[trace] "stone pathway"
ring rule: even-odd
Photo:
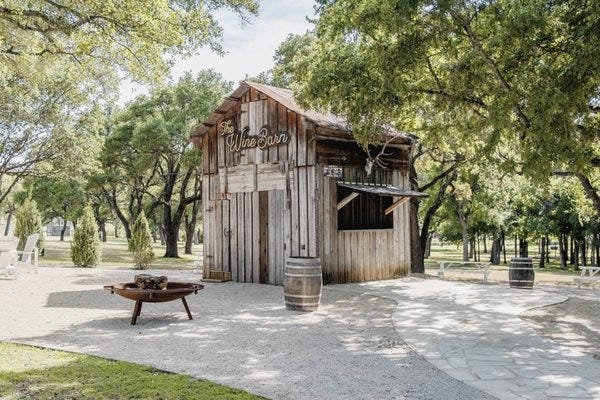
[[[101,289],[102,285],[130,280],[135,271],[109,271],[66,268],[41,268],[39,274],[22,274],[17,281],[0,279],[0,340],[21,342],[136,362],[221,383],[275,399],[470,399],[600,399],[600,361],[572,346],[565,346],[538,334],[531,325],[518,318],[525,310],[564,301],[572,293],[562,288],[523,290],[511,289],[503,285],[484,285],[416,278],[324,287],[322,306],[314,313],[292,313],[283,307],[282,287],[236,283],[208,284],[199,294],[187,297],[195,319],[187,321],[180,302],[151,304],[144,308],[136,326],[128,325],[133,303]],[[151,271],[170,275],[171,280],[195,280],[193,271]],[[578,291],[584,299],[598,299],[593,291]]]
[[[322,304],[315,313],[294,312],[284,309],[283,287],[239,283],[207,284],[205,289],[187,298],[195,320],[187,320],[180,301],[144,305],[136,326],[129,325],[133,303],[102,289],[102,285],[131,280],[136,271],[63,268],[40,268],[40,274],[22,273],[17,281],[0,279],[0,340],[18,342],[84,353],[153,366],[165,370],[206,379],[274,399],[380,400],[470,400],[489,400],[493,397],[441,371],[415,352],[398,336],[391,317],[396,307],[395,301],[358,292],[339,291],[334,287],[324,289]],[[167,274],[171,280],[194,280],[198,277],[191,271],[157,271],[152,274]]]
[[[541,289],[527,290],[511,289],[504,285],[491,285],[469,284],[436,280],[409,280],[374,282],[363,285],[348,285],[348,289],[392,299],[398,303],[393,318],[396,330],[410,346],[441,370],[458,379],[503,400],[542,399],[600,399],[600,360],[595,359],[589,354],[539,335],[529,324],[517,316],[529,309],[565,301],[568,290],[553,289],[549,292]],[[585,293],[584,297],[594,297],[594,293]]]

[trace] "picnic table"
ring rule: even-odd
[[[478,272],[482,273],[484,278],[484,282],[487,283],[489,274],[489,268],[490,262],[472,261],[455,261],[444,260],[442,261],[438,261],[438,270],[437,274],[439,279],[443,279],[446,271],[450,270],[452,268],[453,271],[462,273],[469,272]],[[453,267],[459,267],[462,266],[471,266],[475,268],[457,269]]]
[[[580,268],[581,272],[579,276],[573,278],[573,283],[577,285],[579,289],[582,283],[590,283],[590,286],[599,281],[600,281],[600,266],[582,266],[578,268]]]

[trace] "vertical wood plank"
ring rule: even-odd
[[[245,256],[246,252],[246,244],[247,240],[246,233],[246,214],[245,193],[237,193],[238,202],[237,200],[238,216],[237,226],[238,230],[238,244],[237,249],[238,257],[238,282],[246,282],[246,260]]]
[[[269,241],[269,195],[269,191],[260,191],[258,194],[258,242],[258,256],[259,282],[263,284],[269,283],[270,278],[269,269],[269,248],[273,247]]]
[[[306,141],[307,145],[306,152],[306,159],[307,165],[316,165],[316,150],[315,129],[315,124],[309,121],[305,121],[306,129]]]
[[[314,166],[306,166],[307,184],[307,245],[308,251],[307,253],[309,257],[315,257],[318,255],[317,244],[317,239],[319,232],[317,220],[317,216],[319,212],[318,201],[316,200],[321,198],[322,194],[316,182],[316,171]],[[318,242],[322,242],[321,238]]]
[[[277,103],[273,98],[268,98],[266,110],[268,123],[274,135],[278,132],[278,108]],[[279,157],[278,152],[280,146],[273,146],[268,149],[268,162],[272,163],[279,161]]]
[[[287,122],[288,122],[287,115],[287,109],[283,106],[277,102],[277,132],[289,132]],[[281,162],[289,159],[288,156],[289,141],[288,143],[279,145],[277,148],[277,156],[279,161]]]
[[[214,230],[215,252],[214,250],[215,268],[216,270],[223,271],[223,261],[222,257],[223,253],[223,234],[222,215],[223,217],[222,201],[218,200],[213,202],[215,210],[214,215],[215,227],[214,225]]]
[[[297,151],[297,166],[307,166],[307,140],[304,120],[306,119],[302,116],[298,115],[296,119]]]
[[[308,210],[309,206],[308,202],[307,185],[307,169],[304,167],[297,167],[298,175],[298,210],[299,215],[297,220],[299,233],[299,253],[301,257],[309,257],[308,246],[308,229],[310,225],[308,214]]]
[[[210,188],[209,181],[209,175],[205,174],[202,180],[202,188],[205,198],[202,202],[203,206],[203,268],[204,276],[208,276],[209,262],[209,257],[207,257],[211,254],[210,245],[210,239],[212,232],[209,225],[210,201],[206,199],[209,198],[209,192]]]
[[[297,117],[296,113],[291,111],[287,110],[287,127],[290,138],[288,146],[288,159],[292,165],[298,165],[297,150],[297,140],[298,140],[296,127],[297,127],[296,121]]]
[[[260,232],[259,209],[259,191],[254,191],[256,192],[251,193],[252,227],[252,238],[251,242],[252,246],[252,283],[260,283]]]
[[[232,194],[229,206],[230,210],[230,228],[231,232],[230,241],[230,267],[232,275],[232,280],[239,281],[238,274],[238,259],[237,261],[238,253],[238,230],[237,226],[239,221],[237,218],[238,213],[237,208],[237,194]]]
[[[249,126],[249,103],[242,103],[240,106],[241,112],[239,120],[239,126],[238,128],[241,133],[244,129]],[[240,156],[239,165],[245,165],[249,163],[249,154],[250,150],[244,149],[239,152]]]
[[[350,281],[346,280],[346,275],[345,268],[346,270],[345,251],[345,246],[344,233],[339,231],[338,235],[338,239],[337,243],[338,247],[337,254],[338,252],[337,273],[338,278],[337,283],[347,283]]]
[[[268,245],[267,252],[268,274],[268,284],[275,284],[276,280],[276,270],[277,254],[276,256],[278,239],[276,235],[276,228],[277,222],[276,217],[277,213],[276,209],[277,205],[276,198],[277,191],[269,191],[267,194],[267,237]],[[284,222],[282,219],[280,225]]]
[[[252,283],[253,263],[253,256],[252,252],[253,248],[253,239],[252,235],[253,231],[252,226],[253,221],[252,204],[252,193],[244,193],[245,200],[244,203],[245,208],[244,233],[245,238],[244,242],[245,260],[245,282]]]
[[[338,232],[337,201],[337,186],[334,179],[327,179],[328,183],[328,187],[326,189],[329,194],[329,202],[325,204],[329,211],[329,222],[325,224],[329,231],[329,235],[331,243],[331,256],[330,260],[332,267],[336,269],[333,274],[334,280],[337,284],[342,282],[338,259],[339,255],[338,250]]]
[[[231,237],[230,230],[230,201],[228,200],[221,201],[222,207],[222,258],[221,256],[222,261],[223,271],[231,272],[230,259],[230,241]]]
[[[299,168],[292,168],[293,178],[291,194],[291,237],[292,245],[290,253],[291,256],[301,256],[300,249],[299,217],[300,215],[299,192],[300,180]]]

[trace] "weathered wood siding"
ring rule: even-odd
[[[205,275],[209,270],[231,271],[233,280],[243,282],[282,284],[285,259],[290,256],[317,257],[316,222],[317,218],[315,184],[315,153],[314,128],[311,122],[252,88],[231,111],[224,115],[223,119],[235,119],[239,132],[248,126],[250,135],[256,135],[262,126],[269,125],[273,132],[288,132],[290,136],[288,143],[260,150],[255,148],[232,152],[228,148],[218,125],[211,129],[202,141],[203,154],[204,226],[204,263]]]
[[[323,276],[324,284],[360,282],[408,276],[410,268],[409,203],[402,205],[393,211],[393,229],[361,230],[338,230],[337,189],[336,179],[324,177],[322,165],[317,167],[319,187],[322,194],[319,200],[319,208],[323,210],[322,218],[319,224],[319,234],[322,238],[319,252],[322,256]],[[402,188],[408,188],[408,178],[399,171],[375,170],[371,176],[367,177],[361,169],[345,167],[342,180],[354,182],[365,182],[381,184],[390,184]]]

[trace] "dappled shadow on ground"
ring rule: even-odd
[[[436,281],[419,282],[408,280],[399,285],[387,281],[355,286],[351,289],[394,299],[399,303],[394,315],[394,323],[401,336],[414,348],[437,366],[455,377],[501,398],[595,398],[600,395],[600,369],[596,361],[578,346],[569,346],[537,334],[533,327],[518,318],[525,310],[567,300],[564,296],[539,290],[527,290],[511,289],[505,286],[476,285],[452,282]]]
[[[114,305],[119,314],[96,311],[93,317],[39,336],[20,337],[20,341],[57,348],[83,352],[150,365],[170,371],[184,373],[241,388],[273,398],[436,399],[486,399],[486,395],[440,372],[409,349],[394,329],[391,316],[396,306],[395,302],[380,297],[325,288],[321,307],[316,312],[304,313],[290,311],[284,308],[282,288],[264,285],[227,283],[209,285],[196,296],[187,296],[194,320],[187,320],[179,302],[145,305],[137,325],[129,325],[129,310],[106,293],[96,290],[83,291],[88,300],[77,303],[81,308],[92,307],[101,296],[107,307]],[[49,295],[47,306],[53,310],[81,295],[69,291]]]
[[[600,296],[594,300],[586,299],[570,298],[567,302],[529,310],[520,317],[529,322],[534,329],[539,333],[566,347],[571,348],[575,351],[591,355],[600,361]]]

